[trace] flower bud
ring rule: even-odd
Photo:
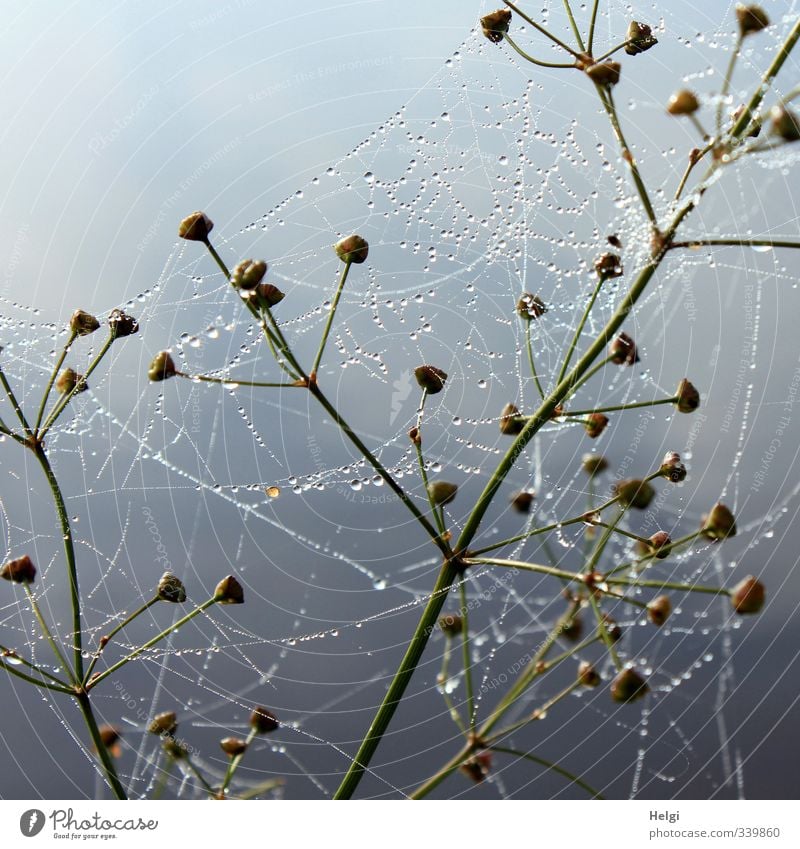
[[[626,668],[617,674],[613,680],[611,686],[611,696],[614,701],[625,703],[632,702],[646,695],[649,691],[649,686],[634,668]]]
[[[570,642],[577,642],[581,637],[584,631],[584,624],[582,619],[576,614],[572,619],[564,623],[561,628],[560,635],[562,637]]]
[[[762,609],[765,599],[765,589],[763,584],[753,576],[747,576],[731,590],[731,600],[734,610],[740,614],[756,613]]]
[[[128,336],[137,333],[139,329],[139,324],[137,320],[120,309],[114,309],[109,316],[108,322],[111,331],[115,338],[119,338]]]
[[[238,263],[234,268],[230,276],[231,285],[238,289],[247,290],[253,289],[262,281],[267,269],[267,263],[262,260],[255,261],[251,259],[245,259]]]
[[[521,491],[511,496],[510,502],[513,508],[518,512],[524,514],[528,514],[535,498],[535,493],[528,491]]]
[[[157,714],[148,726],[148,732],[158,736],[172,736],[176,730],[178,726],[176,714],[173,710]]]
[[[166,737],[163,742],[163,749],[166,754],[175,760],[180,760],[186,758],[188,755],[188,748],[182,741],[178,741],[171,737]]]
[[[120,744],[121,736],[121,731],[113,725],[101,725],[98,729],[100,740],[104,746],[113,757],[120,757],[122,752]]]
[[[508,31],[512,16],[511,12],[507,9],[500,9],[481,17],[480,22],[483,35],[493,43],[498,43],[503,40],[504,36]]]
[[[416,446],[421,446],[422,442],[420,429],[415,426],[408,431],[408,435],[411,442]]]
[[[672,611],[671,599],[666,595],[662,595],[657,597],[648,603],[647,608],[648,617],[653,624],[660,627],[664,624]]]
[[[692,114],[697,111],[700,107],[699,101],[693,92],[685,89],[673,94],[668,101],[667,112],[672,115],[679,116],[687,116]]]
[[[742,38],[754,33],[761,31],[770,25],[769,19],[766,13],[761,7],[753,5],[749,6],[739,4],[736,8],[736,15],[739,26],[740,34]]]
[[[794,112],[784,105],[775,105],[770,112],[771,122],[771,130],[773,134],[778,136],[787,142],[792,142],[800,140],[800,120]]]
[[[679,483],[686,479],[687,472],[686,467],[681,461],[680,455],[676,452],[667,452],[659,470],[660,475],[666,478],[673,483]]]
[[[615,61],[605,60],[590,65],[585,72],[595,84],[609,87],[614,86],[620,81],[621,65]]]
[[[652,36],[651,27],[644,23],[631,21],[626,32],[626,41],[631,42],[624,47],[626,53],[631,56],[636,55],[645,51],[656,45],[658,42],[656,38]]]
[[[606,252],[597,257],[594,263],[594,268],[598,275],[606,279],[619,278],[623,273],[623,267],[620,256],[614,253]]]
[[[594,477],[604,471],[608,468],[608,461],[601,455],[591,453],[587,453],[583,455],[581,463],[583,469],[590,477]]]
[[[698,391],[691,382],[684,378],[679,384],[676,391],[676,405],[680,413],[690,413],[696,410],[700,404],[700,395]]]
[[[455,484],[440,480],[429,483],[427,488],[433,502],[436,506],[443,506],[452,502],[456,495],[458,488]]]
[[[11,560],[5,563],[0,570],[0,578],[13,582],[18,583],[30,584],[34,582],[36,574],[36,568],[28,555],[23,555],[22,557]]]
[[[183,582],[175,575],[169,572],[165,572],[159,580],[157,588],[157,593],[160,600],[172,603],[182,603],[186,601],[186,594]]]
[[[655,495],[655,491],[648,481],[638,479],[628,479],[617,482],[614,487],[614,492],[620,504],[626,507],[631,507],[642,510],[647,508]]]
[[[227,576],[218,583],[215,590],[214,598],[217,603],[226,604],[240,604],[244,603],[244,594],[242,586],[234,576]]]
[[[509,403],[503,408],[499,422],[499,427],[502,434],[514,436],[518,435],[525,428],[525,420],[521,417],[519,409],[513,403]]]
[[[99,328],[100,324],[97,318],[93,315],[82,310],[78,309],[73,314],[70,320],[70,330],[80,336],[85,336],[94,332]]]
[[[257,734],[267,734],[276,730],[279,726],[279,722],[273,713],[264,707],[259,706],[255,708],[250,718],[250,726],[255,730]]]
[[[153,359],[148,369],[148,376],[150,380],[156,382],[168,379],[176,375],[177,371],[173,360],[168,351],[160,351]]]
[[[430,365],[422,365],[415,369],[415,377],[419,385],[422,389],[426,390],[428,394],[436,394],[442,390],[448,375],[442,370]]]
[[[66,368],[60,372],[55,382],[55,386],[58,392],[63,395],[70,393],[77,388],[77,392],[81,392],[88,389],[88,385],[80,374],[76,372],[71,368]]]
[[[670,535],[663,531],[658,531],[649,538],[649,554],[653,554],[657,559],[664,559],[669,556],[670,550],[666,547],[671,546],[672,542]],[[666,548],[668,550],[661,550]]]
[[[613,643],[617,643],[622,637],[622,629],[615,619],[605,612],[602,616],[602,622],[606,633]]]
[[[605,429],[609,422],[608,417],[601,413],[593,413],[588,415],[584,424],[585,429],[588,436],[593,439],[599,437]]]
[[[528,293],[523,293],[516,306],[516,311],[520,318],[526,321],[530,321],[534,319],[539,319],[547,310],[545,303],[536,295]]]
[[[626,365],[631,366],[640,361],[637,348],[632,338],[625,333],[621,333],[609,344],[609,353],[612,362],[618,365]]]
[[[234,737],[225,737],[220,742],[220,746],[225,754],[232,758],[243,755],[247,749],[247,744],[245,740]]]
[[[274,307],[284,299],[285,295],[282,291],[272,284],[260,283],[256,288],[247,293],[250,299],[263,309]]]
[[[488,777],[491,771],[492,761],[491,752],[485,751],[476,755],[461,765],[460,770],[471,779],[474,783],[481,783],[484,779]]]
[[[360,236],[355,234],[344,238],[334,245],[334,250],[341,261],[359,264],[363,263],[368,257],[369,246],[366,240]]]
[[[439,619],[438,623],[441,630],[447,635],[451,637],[460,635],[463,630],[463,621],[461,617],[455,614],[447,614]]]
[[[712,508],[710,512],[702,517],[701,532],[703,536],[711,540],[720,540],[736,535],[736,525],[734,516],[728,507],[718,502]]]
[[[203,212],[199,211],[193,213],[182,220],[179,226],[178,233],[179,237],[187,240],[208,242],[208,235],[213,228],[214,224]]]
[[[586,661],[582,661],[578,668],[578,680],[583,686],[592,688],[596,687],[601,683],[602,679],[600,675],[592,664]]]

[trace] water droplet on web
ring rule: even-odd
[[[351,490],[356,491],[360,491],[362,488],[362,484],[360,480],[355,479],[350,481],[350,486]]]

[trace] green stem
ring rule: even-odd
[[[498,730],[491,737],[484,739],[484,743],[490,747],[493,743],[530,724],[544,719],[547,712],[553,707],[576,690],[583,686],[580,681],[575,681],[546,701],[539,707],[535,709],[527,716],[521,720]]]
[[[589,316],[602,287],[607,278],[605,275],[599,275],[599,279],[594,289],[580,321],[572,338],[558,376],[557,383],[562,381],[566,373],[577,345]]]
[[[736,42],[727,67],[720,94],[719,101],[717,105],[715,123],[717,139],[721,136],[722,128],[722,118],[725,100],[728,94],[732,80],[734,69],[740,54],[743,35],[739,32]]]
[[[474,754],[474,745],[468,744],[452,758],[433,776],[420,786],[407,797],[413,801],[424,798],[433,790],[454,772],[466,761]]]
[[[43,635],[49,644],[57,660],[63,669],[67,676],[73,683],[77,684],[79,680],[75,675],[61,649],[53,636],[51,631],[42,613],[28,584],[25,584],[24,587],[30,606],[37,620]]]
[[[71,695],[74,695],[75,690],[66,685],[59,685],[40,680],[28,675],[20,670],[16,669],[13,665],[9,664],[0,656],[0,668],[17,677],[27,682],[46,689]],[[48,678],[54,678],[37,667],[32,667],[43,675],[47,675]]]
[[[474,730],[476,709],[472,679],[469,637],[469,627],[468,610],[466,594],[466,582],[464,578],[459,585],[461,612],[463,622],[462,633],[462,659],[464,671],[467,700],[467,715],[469,728]]]
[[[628,410],[647,407],[669,404],[675,404],[678,400],[677,395],[672,397],[660,399],[652,401],[644,401],[584,410],[574,411],[569,411],[567,415],[572,416],[586,416],[595,413],[602,413]]]
[[[220,790],[221,795],[225,794],[231,782],[238,767],[246,753],[247,748],[243,753],[231,758],[222,784]],[[251,728],[245,742],[248,749],[257,733],[256,729]]]
[[[696,149],[691,152],[687,166],[681,179],[673,199],[676,203],[679,200],[689,178],[696,165],[713,149],[713,144],[709,143],[701,149]]]
[[[442,665],[438,680],[440,681],[442,689],[441,691],[442,695],[451,717],[462,733],[466,736],[467,730],[455,706],[446,689],[449,678],[449,663],[450,659],[452,638],[449,634],[445,634],[445,644],[442,661]]]
[[[569,21],[571,27],[581,52],[586,52],[586,49],[574,16],[569,0],[563,0],[564,5]]]
[[[647,564],[658,558],[655,552],[647,555],[636,561],[628,561],[617,566],[605,573],[606,578],[614,574],[628,570],[643,564]],[[696,539],[702,532],[698,530],[674,541],[667,545],[663,546],[658,549],[658,554],[664,555],[670,552],[676,548]]]
[[[749,247],[760,247],[783,248],[795,249],[800,248],[800,241],[794,240],[772,239],[768,238],[760,239],[720,238],[714,238],[712,239],[701,239],[676,242],[672,242],[669,247],[672,248],[681,248],[696,249],[705,246],[726,246]]]
[[[217,792],[207,779],[203,775],[199,768],[194,763],[190,756],[186,754],[181,760],[195,776],[209,795],[212,797],[217,797]]]
[[[635,42],[637,39],[627,39],[614,47],[595,59],[595,63],[598,63],[608,58],[620,50]]]
[[[282,388],[299,387],[302,385],[295,383],[261,382],[238,380],[234,378],[220,378],[204,375],[191,375],[180,372],[176,372],[176,376],[184,377],[192,381],[197,381],[220,384],[229,387],[234,384],[237,386]]]
[[[498,558],[474,557],[469,557],[464,560],[467,565],[493,565],[533,572],[550,576],[562,578],[568,581],[575,582],[583,582],[583,575],[579,573],[574,573],[548,566],[510,559]]]
[[[73,343],[78,335],[76,331],[71,332],[50,376],[43,395],[36,421],[34,429],[34,433],[38,433],[38,431],[43,419],[48,399],[56,378]]]
[[[0,366],[0,383],[3,387],[19,421],[22,426],[25,433],[29,435],[32,433],[24,414],[6,377]]]
[[[531,761],[557,773],[588,792],[592,797],[601,800],[605,798],[590,785],[578,776],[573,774],[556,763],[548,761],[537,756],[514,749],[510,748],[496,746],[492,746],[490,750],[500,753],[504,753]]]
[[[16,661],[21,664],[41,675],[48,678],[56,684],[67,689],[70,693],[74,692],[68,683],[21,656],[15,651],[5,646],[0,644],[0,660],[4,660],[12,666],[12,661]]]
[[[623,665],[615,647],[614,640],[608,630],[606,621],[604,618],[598,602],[593,593],[588,593],[589,601],[597,621],[599,633],[605,643],[611,657],[617,670],[621,670]]]
[[[531,330],[531,321],[526,321],[526,344],[529,363],[532,375],[539,393],[541,399],[544,399],[545,396],[535,365],[532,347]]]
[[[513,3],[508,0],[504,0],[504,4],[517,14],[530,25],[554,43],[579,60],[580,55],[572,48],[559,39],[545,28],[532,19],[527,15]]]
[[[350,260],[346,260],[344,265],[329,313],[316,355],[314,359],[312,368],[310,374],[316,376],[321,363],[328,337],[333,324],[338,306],[344,286],[352,264]]]
[[[604,532],[598,542],[591,556],[587,562],[584,570],[586,574],[591,574],[595,569],[613,533],[615,532],[625,533],[617,528],[618,523],[620,522],[625,513],[625,509],[621,508],[612,523],[595,523],[604,527]]]
[[[614,585],[636,587],[647,587],[661,589],[669,589],[720,595],[730,595],[730,590],[724,588],[699,585],[688,583],[660,581],[661,580],[643,580],[619,578],[612,578],[605,581],[609,585]]]
[[[688,116],[690,121],[704,142],[708,142],[710,138],[710,134],[706,131],[699,119],[695,114],[691,114]]]
[[[127,794],[120,781],[111,755],[103,741],[92,709],[89,696],[85,690],[77,694],[76,699],[102,765],[109,784],[115,797],[119,800],[127,800]]]
[[[236,798],[242,800],[246,800],[255,798],[285,785],[285,779],[281,778],[267,779],[254,787],[252,787],[243,792],[238,794]]]
[[[515,41],[506,33],[504,36],[505,41],[523,58],[527,61],[537,66],[551,68],[576,68],[575,63],[553,63],[541,60],[535,58],[519,47]]]
[[[590,20],[587,43],[587,48],[590,55],[593,50],[595,29],[599,5],[599,0],[594,0]]]

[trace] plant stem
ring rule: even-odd
[[[716,135],[717,139],[721,136],[722,126],[722,119],[724,104],[728,94],[732,80],[734,69],[740,54],[743,37],[740,30],[737,36],[737,39],[727,67],[717,106],[715,119]]]
[[[670,248],[681,248],[696,249],[705,246],[722,246],[755,247],[786,248],[793,249],[800,248],[800,241],[795,240],[773,239],[768,238],[760,239],[745,239],[731,238],[692,239],[692,240],[670,243]]]
[[[572,338],[566,354],[557,379],[557,384],[562,381],[566,373],[577,345],[579,341],[594,304],[607,277],[601,274],[584,311],[581,319]]]
[[[474,752],[474,748],[470,743],[464,747],[454,756],[433,776],[424,783],[408,796],[408,799],[415,800],[424,798],[441,783],[454,772],[467,760],[471,757]]]
[[[53,635],[42,613],[28,584],[24,584],[24,588],[31,608],[36,618],[43,635],[49,644],[56,658],[67,676],[77,685],[78,680]]]
[[[532,347],[531,330],[531,321],[526,321],[526,344],[529,363],[532,375],[539,393],[541,399],[544,399],[545,396],[535,365]]]
[[[312,367],[310,374],[316,376],[321,363],[328,337],[334,321],[336,312],[343,289],[352,264],[351,260],[346,260],[344,265],[324,329],[323,333]]]
[[[504,753],[531,761],[557,773],[588,792],[592,797],[601,800],[605,798],[589,784],[579,777],[571,773],[556,763],[548,761],[532,754],[523,752],[515,749],[497,746],[492,746],[490,750],[500,753]]]
[[[591,591],[588,595],[589,601],[596,618],[600,635],[605,643],[612,659],[617,670],[621,670],[623,666],[615,647],[614,640],[610,634],[598,602]]]
[[[504,36],[505,41],[523,58],[527,61],[537,66],[551,68],[576,68],[575,63],[553,63],[541,60],[535,58],[519,47],[515,41],[506,33]]]
[[[46,682],[35,678],[17,669],[12,665],[8,664],[4,658],[0,656],[0,668],[11,674],[39,687],[58,692],[74,695],[75,690],[64,684],[60,685]],[[32,667],[43,675],[47,675],[48,679],[53,677],[36,667]]]
[[[517,14],[530,25],[557,45],[579,60],[580,55],[572,48],[559,39],[545,28],[532,19],[527,15],[513,3],[508,0],[504,0],[504,4]]]
[[[222,784],[219,791],[220,795],[225,795],[228,788],[238,767],[246,753],[246,749],[242,753],[231,758]],[[256,728],[251,728],[245,741],[247,749],[250,745],[257,734]]]
[[[0,660],[4,660],[8,663],[13,666],[13,660],[21,664],[43,676],[48,678],[56,684],[67,689],[71,694],[73,691],[68,683],[23,657],[13,650],[3,645],[0,645]]]
[[[50,376],[43,395],[36,421],[33,433],[37,433],[42,422],[48,399],[56,378],[73,343],[77,337],[77,331],[72,330]]]
[[[533,572],[549,576],[562,578],[568,581],[575,582],[582,582],[584,576],[579,573],[574,573],[548,566],[510,559],[478,557],[469,557],[464,560],[467,565],[493,565]]]
[[[633,43],[637,40],[635,39],[627,39],[614,47],[595,59],[595,63],[598,63],[608,58],[615,53]]]
[[[635,402],[624,404],[577,411],[569,411],[566,415],[573,416],[586,416],[595,413],[600,413],[622,411],[668,404],[675,404],[678,400],[677,396],[650,401]]]
[[[449,677],[449,663],[450,659],[452,638],[449,634],[445,634],[445,644],[442,661],[442,666],[438,678],[441,684],[441,691],[442,695],[451,717],[462,733],[466,736],[467,730],[452,700],[447,692],[446,688]]]
[[[300,384],[294,383],[262,382],[238,380],[234,378],[220,378],[204,375],[191,375],[180,372],[176,372],[176,376],[183,377],[192,381],[196,381],[220,384],[229,387],[234,386],[264,387],[281,388],[302,388]]]
[[[713,149],[713,143],[709,143],[701,149],[693,149],[690,154],[688,163],[674,196],[673,200],[678,201],[694,168],[705,156],[709,152]]]
[[[469,637],[469,623],[465,584],[465,579],[459,583],[461,610],[463,623],[462,632],[462,659],[464,671],[467,700],[467,715],[469,728],[474,730],[476,709],[472,679]]]
[[[88,693],[84,689],[75,696],[107,778],[109,784],[115,797],[119,800],[127,800],[127,794],[120,781],[111,755],[103,741],[92,709]]]
[[[3,387],[10,402],[25,433],[30,435],[31,431],[24,414],[6,377],[0,366],[0,383]]]
[[[189,769],[195,776],[209,795],[212,797],[217,797],[217,792],[203,775],[198,767],[194,763],[189,755],[187,755],[180,761],[186,764]]]
[[[599,0],[593,0],[593,5],[590,20],[587,43],[587,49],[590,55],[592,54],[594,42],[594,37],[597,17],[598,15]]]
[[[586,49],[574,16],[569,0],[563,0],[564,5],[569,21],[571,27],[581,52],[586,52]]]
[[[671,582],[656,580],[643,580],[620,578],[612,578],[605,581],[610,585],[615,585],[637,587],[648,587],[662,589],[670,589],[719,595],[730,595],[730,590],[724,588],[699,585],[689,583]]]

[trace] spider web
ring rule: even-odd
[[[178,573],[195,602],[206,598],[219,578],[233,570],[246,586],[245,606],[212,610],[111,678],[95,692],[98,712],[125,732],[121,770],[133,796],[149,796],[163,772],[156,741],[145,730],[155,712],[178,708],[181,734],[198,764],[219,780],[227,767],[216,741],[244,730],[253,704],[267,704],[283,720],[280,732],[253,745],[239,773],[246,786],[281,776],[287,796],[330,796],[374,712],[434,581],[439,559],[393,495],[305,392],[248,388],[237,381],[277,379],[277,368],[208,255],[182,242],[168,259],[160,277],[125,305],[142,323],[140,336],[115,344],[108,362],[47,441],[74,517],[87,621],[87,649],[150,595],[162,571]],[[270,260],[269,279],[288,294],[275,312],[303,363],[312,361],[339,268],[329,245],[343,234],[358,232],[370,241],[370,257],[348,280],[320,375],[322,388],[420,507],[426,506],[407,432],[418,414],[413,368],[426,361],[448,371],[447,389],[427,403],[422,430],[429,473],[461,486],[448,515],[458,528],[509,443],[498,431],[499,410],[509,401],[530,413],[538,400],[514,303],[524,290],[541,295],[550,309],[533,331],[537,369],[550,386],[591,291],[592,261],[617,233],[627,275],[606,285],[586,326],[591,335],[611,316],[622,288],[649,252],[649,228],[624,173],[613,138],[581,80],[537,72],[473,32],[428,84],[329,168],[252,222],[217,222],[215,244],[229,265],[248,255]],[[475,544],[484,545],[585,511],[590,489],[579,460],[585,451],[604,453],[612,467],[596,484],[599,499],[617,478],[647,475],[667,450],[678,450],[691,467],[686,484],[661,486],[654,508],[622,525],[637,534],[690,532],[707,506],[721,496],[740,517],[740,536],[722,546],[701,545],[653,566],[651,577],[729,585],[749,571],[766,574],[771,596],[780,598],[793,574],[777,563],[798,508],[794,417],[798,353],[781,347],[797,304],[797,270],[785,254],[729,249],[687,253],[668,259],[625,327],[642,348],[642,363],[632,369],[607,368],[579,395],[581,408],[668,396],[686,374],[702,389],[704,406],[692,417],[647,408],[613,416],[609,430],[594,444],[577,424],[552,423],[531,442],[486,518]],[[605,688],[573,694],[511,740],[516,748],[559,762],[611,797],[745,796],[747,762],[757,754],[749,724],[773,690],[747,698],[765,654],[790,626],[791,602],[776,603],[756,622],[734,618],[725,600],[674,594],[676,609],[663,629],[653,629],[640,609],[620,604],[608,608],[624,629],[620,652],[650,676],[652,694],[636,706],[614,707]],[[481,566],[466,575],[479,722],[566,608],[558,584],[549,578]],[[657,57],[620,107],[663,217],[691,146],[689,131],[664,117],[657,72],[679,59],[691,87],[712,89],[732,43],[727,29],[703,38],[672,18],[657,24],[664,50],[624,63],[626,73]],[[459,661],[438,681],[444,639],[437,632],[362,788],[371,797],[406,794],[446,761],[460,743],[440,691],[464,709],[465,685]],[[71,638],[58,535],[44,483],[6,439],[0,525],[8,553],[31,552],[40,568],[40,601],[63,638]],[[790,179],[797,155],[783,152],[730,169],[684,232],[792,234],[797,225]],[[65,332],[20,303],[3,300],[4,367],[32,405],[40,392]],[[479,787],[452,777],[443,794],[551,798],[584,795],[555,774],[497,758],[490,778]],[[23,727],[51,753],[66,728],[89,766],[94,761],[63,702],[38,698],[12,682],[8,703],[24,705]],[[566,528],[504,550],[503,555],[580,569],[585,531]],[[47,667],[51,662],[22,599],[6,596],[0,614],[3,640]],[[144,374],[152,354],[168,345],[181,371],[226,378],[222,387],[180,380],[151,385]],[[533,686],[508,717],[519,720],[574,680],[570,663]],[[120,634],[108,660],[166,627],[173,612],[161,604]],[[780,36],[781,26],[760,47],[746,50],[737,86],[748,92]],[[88,792],[56,756],[50,758],[62,796]],[[509,509],[507,497],[522,488],[536,491],[535,509],[527,518]],[[600,24],[601,44],[613,44],[627,8],[619,5]],[[175,770],[168,787],[178,798],[198,793],[195,781]],[[609,679],[613,668],[595,645],[582,653]],[[629,560],[633,546],[614,540],[604,562]]]

